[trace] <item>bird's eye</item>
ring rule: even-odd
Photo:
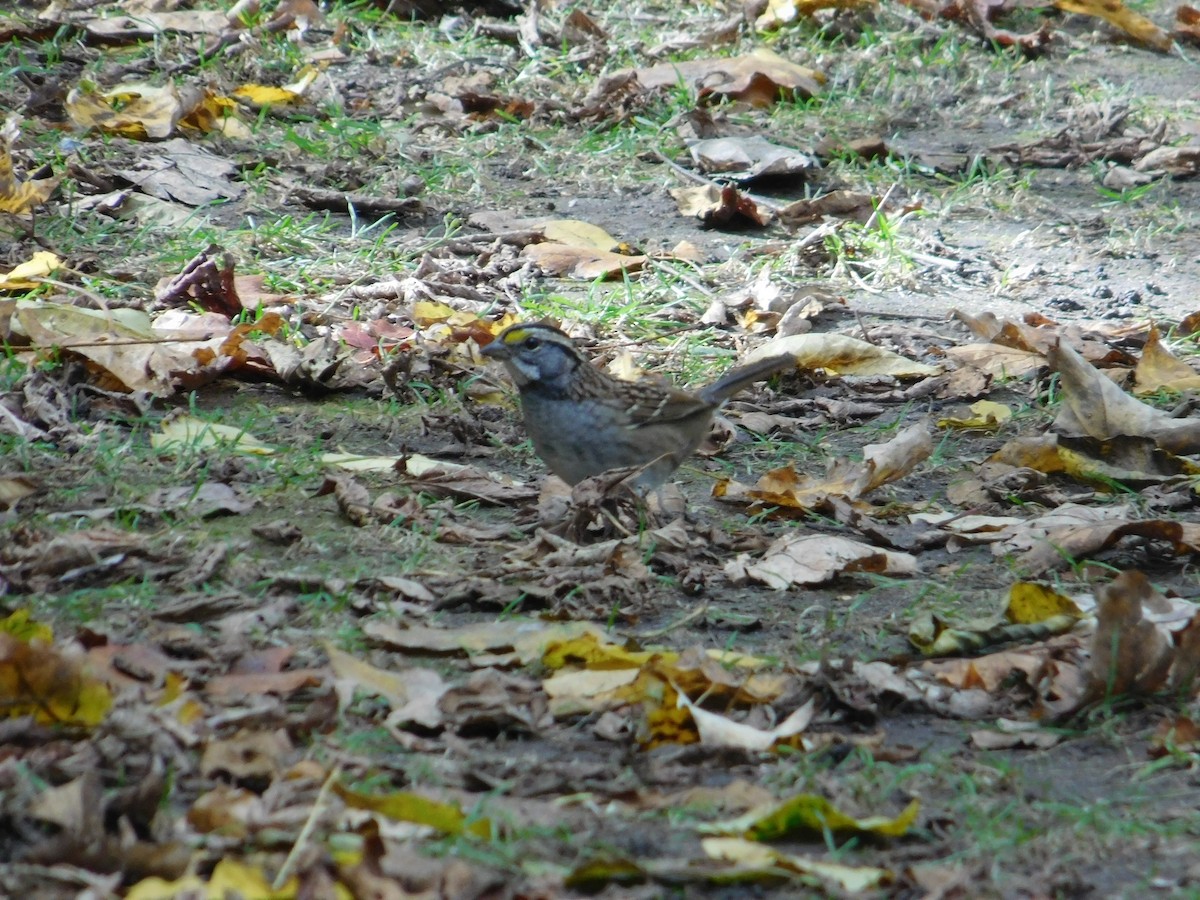
[[[525,348],[529,350],[535,350],[541,345],[541,340],[533,336],[527,337],[524,343]]]

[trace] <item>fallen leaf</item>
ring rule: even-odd
[[[910,554],[881,549],[844,537],[825,535],[788,535],[775,540],[757,561],[743,553],[725,566],[726,575],[736,584],[752,578],[779,592],[791,588],[825,583],[845,574],[867,572],[897,576],[917,574],[917,560]]]
[[[1070,12],[1101,18],[1132,36],[1137,40],[1163,52],[1170,51],[1172,44],[1170,35],[1145,17],[1131,10],[1118,0],[1053,0],[1053,5],[1060,9]]]

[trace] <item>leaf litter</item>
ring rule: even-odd
[[[562,279],[617,281],[712,265],[721,229],[753,228],[824,261],[810,270],[869,294],[880,280],[851,250],[839,263],[821,253],[922,212],[922,199],[827,182],[816,145],[740,162],[754,140],[733,147],[740,173],[695,141],[662,171],[692,181],[658,215],[706,249],[638,241],[616,197],[606,223],[472,209],[475,230],[441,236],[414,228],[396,270],[322,293],[294,284],[275,293],[230,249],[197,247],[132,302],[109,305],[27,238],[0,287],[0,335],[17,374],[1,383],[0,430],[21,452],[5,458],[0,630],[0,791],[8,834],[0,883],[12,894],[45,884],[121,896],[561,896],[575,891],[710,890],[741,880],[763,891],[880,894],[965,890],[966,813],[930,774],[867,789],[870,769],[895,761],[970,773],[991,764],[975,750],[1029,754],[1088,742],[1097,718],[1114,717],[1128,752],[1193,768],[1200,623],[1186,566],[1195,552],[1195,431],[1184,410],[1148,403],[1195,389],[1181,318],[1116,325],[961,311],[955,323],[864,317],[844,299],[774,285],[766,268],[706,306],[729,358],[792,353],[799,369],[731,403],[728,418],[806,458],[769,466],[734,440],[739,476],[717,478],[712,505],[695,489],[638,502],[617,479],[539,490],[517,442],[508,386],[482,366],[478,349],[519,316],[535,287]],[[418,132],[460,141],[508,124],[633,123],[683,84],[695,109],[678,132],[710,130],[728,102],[758,109],[822,98],[828,75],[764,49],[607,71],[600,64],[615,29],[577,9],[567,18],[533,4],[515,19],[443,20],[448,34],[471,23],[535,67],[503,88],[496,70],[424,75],[396,89]],[[88,142],[109,131],[108,154],[70,164],[98,202],[85,208],[115,221],[132,197],[177,214],[243,200],[250,159],[236,144],[197,144],[203,131],[236,140],[254,113],[321,118],[357,87],[342,78],[332,69],[301,68],[284,87],[244,82],[226,93],[119,77],[107,88],[75,78],[58,103]],[[992,143],[979,158],[1020,168],[1101,165],[1109,191],[1196,175],[1196,149],[1161,123],[1127,126],[1128,108],[1077,106],[1064,130],[1030,144]],[[143,33],[215,37],[226,50],[284,28],[309,57],[336,50],[309,30],[320,14],[298,4],[264,26],[202,12],[142,13],[114,20],[52,8],[42,16],[99,42],[129,42]],[[347,193],[331,168],[279,166],[277,188],[313,208],[415,219],[449,211],[449,201],[422,183]],[[32,155],[11,119],[0,148],[0,204],[21,220],[62,207],[58,175],[15,173]],[[1047,21],[1026,35],[995,27],[1007,5],[909,5],[1031,54],[1053,53],[1058,30]],[[867,4],[769,4],[737,16],[775,30],[818,15],[825,26],[865,21]],[[319,413],[325,396],[419,408],[433,388],[453,399],[426,421]],[[1098,17],[1160,51],[1168,33],[1117,3],[1058,3],[1057,8]],[[1016,870],[990,890],[1054,893],[1057,879],[1089,877],[1068,861]],[[537,70],[539,54],[560,41],[591,74],[571,96]],[[650,317],[664,337],[633,348],[676,361],[691,312],[667,303]],[[623,362],[622,325],[569,322],[590,354]],[[91,458],[110,475],[135,441],[148,480],[106,479],[73,496]],[[794,191],[782,204],[727,183],[781,173]],[[969,284],[958,260],[926,252],[930,283]],[[248,396],[273,411],[258,426],[223,422]],[[324,455],[291,469],[275,468],[290,446],[314,446]],[[962,584],[977,602],[914,608]],[[695,43],[729,42],[740,26],[718,22]],[[863,140],[861,158],[900,158],[885,143]],[[72,618],[64,609],[81,596],[101,613]],[[974,400],[971,417],[925,416]],[[978,618],[1003,593],[1004,613]]]

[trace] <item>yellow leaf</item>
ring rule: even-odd
[[[413,303],[412,314],[413,321],[416,325],[423,328],[438,323],[447,321],[456,315],[456,310],[446,304],[435,301],[425,300],[420,300]]]
[[[183,896],[203,898],[207,900],[226,900],[231,897],[253,898],[257,900],[295,900],[299,886],[298,878],[292,877],[280,891],[273,890],[269,879],[261,870],[238,861],[226,858],[218,862],[207,882],[197,876],[189,875],[172,882],[156,877],[147,878],[130,888],[125,900],[173,900]],[[343,887],[338,893],[339,898],[349,896]]]
[[[39,286],[39,282],[30,279],[48,276],[61,267],[63,262],[53,253],[46,251],[38,251],[27,261],[18,265],[5,275],[0,275],[0,290],[29,290]],[[5,210],[11,212],[15,210]]]
[[[915,821],[920,809],[919,801],[914,799],[899,815],[893,818],[878,816],[857,819],[840,811],[826,798],[813,794],[801,794],[765,810],[756,810],[733,820],[699,826],[698,830],[705,833],[740,835],[750,840],[763,841],[779,839],[795,833],[814,833],[819,835],[828,832],[868,833],[879,837],[897,837],[905,835]]]
[[[1119,0],[1054,0],[1053,5],[1062,10],[1100,18],[1123,30],[1136,39],[1162,51],[1170,51],[1172,44],[1172,40],[1169,34],[1146,18],[1124,6]]]
[[[33,640],[39,640],[47,644],[53,642],[53,632],[51,626],[30,619],[30,612],[26,609],[18,609],[6,618],[0,621],[0,633],[8,634],[19,640],[27,643]]]
[[[179,122],[180,129],[189,129],[205,133],[218,132],[231,136],[238,136],[235,132],[244,131],[248,136],[249,128],[237,118],[237,104],[232,98],[218,95],[210,89],[206,89],[200,101],[183,115]]]
[[[253,455],[273,455],[276,449],[261,442],[241,429],[209,422],[187,415],[164,422],[160,433],[151,435],[151,445],[155,450],[174,451],[185,447],[192,450],[199,450],[219,446],[241,453]]]
[[[785,868],[832,882],[844,891],[853,895],[879,887],[892,881],[894,877],[890,870],[874,867],[859,867],[808,859],[797,855],[783,853],[757,843],[737,838],[705,838],[701,843],[706,854],[712,859],[727,860],[742,866],[763,869]]]
[[[377,796],[356,792],[335,782],[332,788],[350,807],[375,812],[397,821],[411,822],[427,826],[448,834],[468,834],[487,839],[491,836],[491,822],[485,818],[469,822],[467,817],[456,805],[438,802],[415,793],[399,791]]]
[[[942,369],[911,360],[888,350],[855,338],[829,333],[794,335],[776,339],[759,346],[742,360],[741,365],[749,365],[762,359],[782,355],[792,355],[799,367],[810,369],[820,369],[845,375],[891,375],[897,377],[922,377],[939,374]]]
[[[246,84],[234,90],[232,95],[257,107],[273,105],[284,105],[297,103],[303,98],[296,92],[283,88],[257,84]]]
[[[562,668],[567,665],[581,666],[588,669],[615,669],[638,668],[657,656],[671,663],[678,659],[678,654],[646,651],[629,651],[615,644],[605,642],[590,633],[579,637],[563,641],[554,641],[547,645],[543,658],[543,664],[552,669]]]
[[[982,400],[970,405],[970,411],[974,414],[969,417],[946,417],[938,421],[938,427],[995,431],[1012,416],[1012,411],[1007,406],[994,401]]]
[[[182,113],[181,98],[173,85],[157,86],[136,82],[119,85],[108,91],[98,90],[94,84],[84,83],[70,90],[65,104],[68,114],[77,125],[138,139],[165,139],[171,135]]]
[[[1009,622],[1027,624],[1047,621],[1059,616],[1067,616],[1077,619],[1083,618],[1084,613],[1073,600],[1044,585],[1028,582],[1017,582],[1011,586],[1006,615]]]
[[[45,202],[61,180],[61,175],[48,178],[22,182],[18,180],[14,172],[10,148],[19,135],[18,120],[15,116],[10,116],[0,128],[0,211],[15,214],[23,214],[33,207]]]
[[[604,252],[612,251],[617,247],[618,241],[603,229],[582,220],[565,219],[548,221],[544,226],[543,233],[547,241],[553,241],[578,247],[585,247]]]
[[[112,703],[111,693],[103,682],[85,672],[80,660],[66,655],[41,642],[27,643],[9,634],[0,633],[0,709],[12,717],[31,715],[39,722],[46,724],[61,724],[91,727],[103,720]]]

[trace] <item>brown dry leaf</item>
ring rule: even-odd
[[[845,574],[864,572],[897,576],[917,574],[916,558],[909,554],[880,549],[844,537],[825,535],[788,535],[774,541],[759,559],[753,560],[749,554],[741,554],[725,566],[726,576],[737,585],[751,579],[762,583],[774,590],[781,591],[797,586],[823,584]]]
[[[1046,730],[1039,722],[1017,721],[1001,718],[995,724],[995,728],[978,730],[971,733],[971,741],[974,747],[987,750],[1019,748],[1044,749],[1055,746],[1068,736],[1060,731]]]
[[[1053,5],[1065,11],[1101,18],[1130,35],[1137,40],[1163,52],[1170,51],[1172,44],[1172,40],[1169,34],[1148,19],[1124,6],[1119,0],[1053,0]]]
[[[19,118],[13,114],[8,116],[0,130],[0,212],[22,215],[27,215],[29,210],[44,203],[59,184],[62,176],[24,181],[19,180],[14,173],[11,149],[19,136]],[[0,289],[5,289],[4,279],[0,279]]]
[[[416,667],[393,671],[383,670],[370,665],[326,642],[324,646],[335,676],[335,687],[339,696],[339,705],[343,711],[351,704],[355,687],[383,697],[393,709],[387,721],[399,728],[413,722],[425,728],[435,728],[441,725],[442,716],[438,705],[441,698],[449,688],[434,669]]]
[[[1185,4],[1181,4],[1176,11],[1176,22],[1173,34],[1180,39],[1200,46],[1200,11]]]
[[[707,226],[741,226],[752,225],[763,228],[770,222],[770,214],[764,215],[753,201],[731,186],[708,184],[672,189],[669,192],[676,202],[680,215],[696,217]]]
[[[1157,326],[1152,326],[1149,337],[1135,371],[1134,392],[1140,394],[1153,393],[1161,389],[1181,392],[1187,390],[1200,389],[1200,373],[1173,355],[1163,343]]]
[[[30,479],[22,476],[5,476],[0,478],[0,511],[5,511],[15,508],[16,504],[24,498],[37,493],[38,489],[37,483]]]
[[[873,195],[846,190],[834,190],[817,198],[796,200],[778,211],[780,222],[785,225],[793,227],[814,222],[826,217],[849,219],[864,225],[874,215],[879,199]]]
[[[493,654],[505,654],[510,662],[525,664],[541,659],[550,645],[591,633],[602,641],[604,630],[589,622],[569,622],[553,625],[538,621],[511,619],[453,628],[421,627],[400,628],[373,618],[363,624],[364,635],[390,648],[408,652],[463,655],[469,658],[489,653],[488,664],[500,664],[506,660]]]
[[[538,488],[497,472],[493,472],[474,466],[435,460],[413,453],[405,459],[405,469],[410,486],[424,493],[461,499],[475,500],[496,505],[514,505],[537,499]]]
[[[527,245],[521,255],[530,260],[548,275],[556,277],[569,277],[588,280],[619,278],[625,273],[636,273],[645,266],[647,257],[640,255],[627,255],[581,246],[546,241]]]
[[[228,19],[223,12],[206,10],[186,10],[161,12],[141,10],[135,15],[120,15],[89,17],[80,23],[90,36],[106,43],[118,42],[131,43],[143,40],[155,40],[170,33],[219,35],[229,27]]]
[[[1137,536],[1148,540],[1163,542],[1179,554],[1200,553],[1200,525],[1159,519],[1145,519],[1108,522],[1086,526],[1071,526],[1048,529],[1035,545],[1016,560],[1019,570],[1034,575],[1058,568],[1064,568],[1074,561],[1082,560],[1112,546],[1126,536]],[[995,546],[997,554],[1011,547],[1011,540]],[[1020,539],[1027,540],[1028,532],[1020,535]]]
[[[1099,441],[1107,441],[1120,436],[1149,437],[1160,447],[1172,453],[1187,454],[1200,452],[1200,420],[1174,418],[1135,399],[1083,359],[1078,353],[1063,341],[1052,347],[1048,355],[1049,364],[1062,375],[1062,406],[1053,426],[1058,433],[1074,436],[1087,436]]]
[[[828,372],[843,375],[873,376],[886,375],[902,378],[924,377],[941,374],[940,368],[911,360],[898,354],[862,340],[838,334],[824,333],[794,335],[778,338],[761,345],[741,360],[741,365],[748,365],[770,357],[788,355],[794,358],[798,367],[811,370],[822,369]]]
[[[977,343],[948,348],[944,351],[948,357],[960,363],[986,373],[994,378],[1021,378],[1044,367],[1046,363],[1044,355],[1038,352],[1009,347],[994,343]]]
[[[1200,724],[1184,714],[1161,721],[1151,739],[1148,753],[1153,759],[1181,753],[1200,755]]]
[[[172,201],[196,208],[219,201],[240,199],[246,192],[246,185],[233,179],[239,168],[232,162],[184,138],[175,138],[155,145],[139,156],[133,166],[120,171],[121,175],[137,186],[143,193],[165,201]],[[228,263],[232,277],[232,260],[227,254]]]
[[[219,783],[215,788],[198,796],[187,812],[186,822],[203,835],[218,831],[222,836],[243,839],[249,834],[251,827],[267,818],[267,809],[262,799],[252,791]]]
[[[274,694],[282,696],[288,696],[308,687],[317,687],[325,683],[329,674],[327,670],[319,669],[299,669],[280,672],[256,672],[218,676],[208,681],[204,688],[205,693],[212,696],[254,696],[260,694]]]
[[[1175,655],[1169,630],[1146,620],[1145,613],[1160,610],[1165,602],[1142,572],[1126,571],[1098,591],[1098,625],[1092,641],[1089,694],[1091,699],[1135,693],[1153,693],[1164,687]]]
[[[230,738],[209,740],[205,746],[199,764],[201,773],[207,778],[224,776],[238,782],[250,781],[262,784],[269,783],[284,767],[285,757],[293,747],[284,729],[269,732],[241,729]]]
[[[826,78],[822,73],[794,63],[765,48],[759,48],[750,54],[726,59],[699,59],[654,65],[637,69],[635,73],[639,84],[646,89],[676,86],[681,82],[689,86],[698,86],[700,100],[725,98],[744,101],[756,106],[770,106],[782,99],[810,99],[818,93]],[[621,70],[608,77],[617,79],[627,74],[630,70]]]
[[[881,486],[905,476],[932,453],[932,437],[927,423],[919,422],[905,429],[887,443],[863,446],[864,460],[860,463],[843,460],[835,461],[826,477],[820,479],[797,473],[791,465],[767,472],[752,489],[736,482],[723,481],[714,486],[712,495],[728,502],[764,504],[794,509],[813,509],[821,506],[834,496],[857,500]]]
[[[784,179],[804,176],[808,171],[819,167],[819,162],[813,157],[794,149],[773,143],[760,135],[745,135],[700,140],[690,144],[688,148],[694,162],[700,171],[707,174],[716,173],[743,183],[761,178]]]

